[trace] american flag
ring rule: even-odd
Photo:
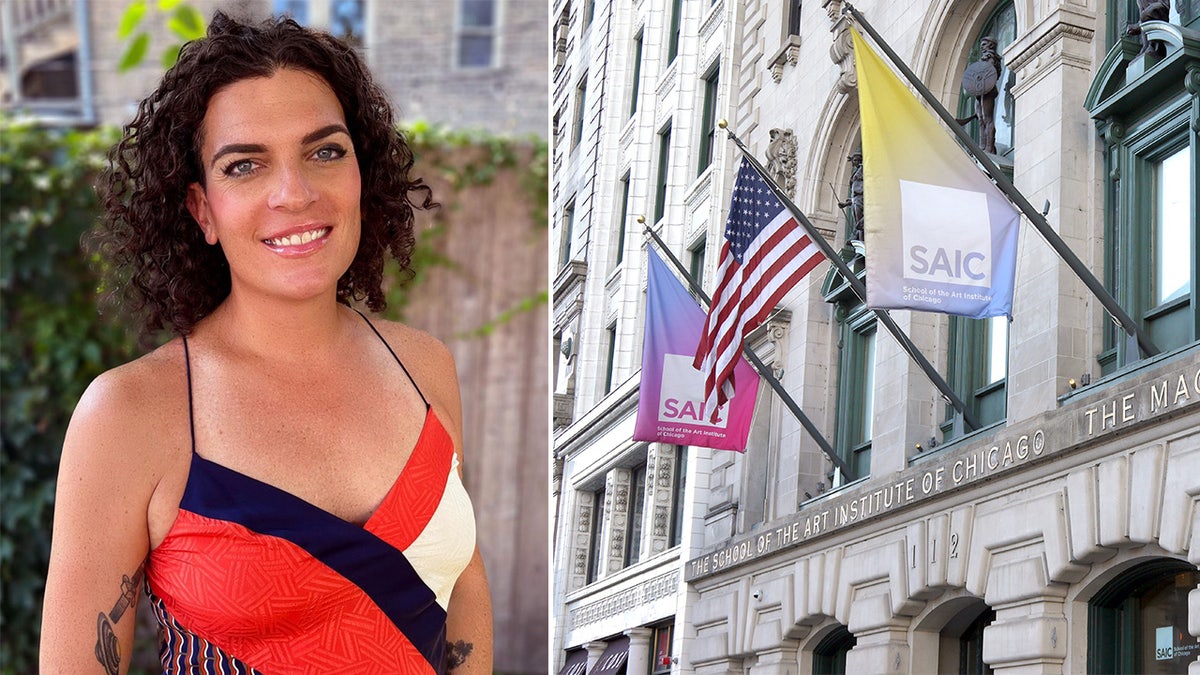
[[[717,285],[692,366],[705,374],[705,411],[715,418],[718,408],[734,396],[734,368],[740,355],[745,336],[759,326],[793,286],[822,261],[825,257],[747,159],[743,158],[735,184],[725,231],[725,242],[720,252]]]

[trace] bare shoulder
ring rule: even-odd
[[[176,340],[136,360],[103,373],[92,382],[82,396],[73,414],[64,444],[63,468],[69,471],[73,463],[93,464],[98,461],[103,464],[120,463],[127,474],[139,475],[161,469],[158,459],[166,459],[164,451],[178,445],[178,440],[169,443],[181,426],[187,434],[187,396],[186,373],[181,342]]]
[[[441,340],[422,330],[397,322],[372,317],[372,322],[379,330],[416,381],[421,390],[438,412],[451,418],[446,421],[461,429],[461,403],[456,366],[451,352]]]

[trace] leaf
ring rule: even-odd
[[[117,32],[118,38],[123,40],[128,38],[138,26],[141,22],[145,15],[146,7],[144,0],[135,0],[126,8],[121,17]]]
[[[206,29],[205,22],[202,16],[194,7],[185,4],[179,6],[167,24],[169,29],[176,35],[186,41],[198,39],[204,37]]]
[[[181,45],[176,44],[168,47],[164,50],[161,57],[162,68],[169,69],[174,66],[177,61],[181,47]]]
[[[118,67],[118,72],[125,72],[137,66],[143,61],[149,45],[149,35],[143,31],[137,35],[131,42],[119,60]]]

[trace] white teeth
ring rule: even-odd
[[[264,241],[271,246],[297,246],[311,242],[324,236],[328,233],[329,228],[321,228],[317,229],[274,239],[268,239]]]

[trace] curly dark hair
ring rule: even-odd
[[[217,11],[204,38],[183,45],[176,64],[166,72],[158,88],[140,103],[136,116],[124,129],[122,139],[112,148],[98,188],[105,213],[88,244],[106,261],[108,300],[137,317],[143,339],[165,328],[186,335],[230,294],[229,266],[220,245],[209,245],[185,205],[189,184],[205,184],[200,158],[201,129],[210,98],[224,87],[247,78],[268,77],[282,67],[315,73],[333,90],[344,112],[360,170],[362,229],[357,255],[338,282],[337,297],[341,303],[363,302],[374,312],[387,306],[382,286],[386,251],[396,258],[402,273],[411,276],[414,210],[435,207],[430,189],[418,178],[409,177],[415,158],[396,127],[390,102],[353,49],[330,35],[302,27],[290,19],[271,19],[256,25],[240,22]]]

